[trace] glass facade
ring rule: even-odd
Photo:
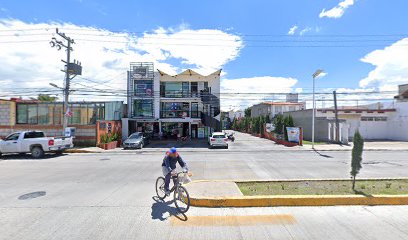
[[[138,96],[153,97],[154,93],[153,82],[153,80],[135,80],[134,85],[134,92],[136,96]]]
[[[17,124],[27,124],[50,125],[62,125],[63,121],[63,103],[17,103]],[[68,105],[72,113],[72,117],[68,117],[68,123],[75,125],[90,125],[95,124],[97,120],[104,120],[105,112],[104,107],[105,103],[73,103]]]
[[[161,118],[178,118],[189,117],[190,115],[190,107],[188,102],[162,102],[161,105]]]
[[[151,99],[137,99],[133,101],[133,117],[140,118],[152,118],[154,117],[153,104],[153,100]]]
[[[199,97],[199,86],[198,82],[161,82],[160,85],[160,97],[177,98],[198,97]],[[204,89],[206,85],[207,86],[208,86],[208,82],[204,82]]]

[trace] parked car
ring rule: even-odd
[[[31,153],[32,158],[40,158],[44,156],[45,152],[54,152],[58,154],[62,154],[65,149],[73,148],[73,141],[72,137],[46,137],[44,132],[38,131],[23,131],[21,132],[16,132],[9,135],[3,140],[0,141],[0,154],[19,153]]]
[[[149,137],[140,132],[136,132],[132,134],[123,142],[123,148],[126,149],[133,148],[137,148],[141,149],[149,143]]]
[[[217,147],[223,147],[228,149],[228,139],[225,133],[219,132],[215,132],[211,134],[208,139],[208,143],[210,146],[210,148]]]

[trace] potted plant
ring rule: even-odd
[[[100,136],[100,143],[99,147],[105,150],[114,149],[117,147],[118,141],[117,143],[118,138],[118,134],[116,133],[107,133],[109,134],[104,134]]]

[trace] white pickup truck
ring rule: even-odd
[[[0,157],[2,154],[17,153],[31,153],[33,158],[39,158],[43,157],[45,152],[54,152],[58,154],[62,154],[64,150],[73,147],[73,142],[72,137],[46,137],[44,132],[38,131],[23,131],[21,132],[16,132],[9,135],[3,140],[0,140]]]

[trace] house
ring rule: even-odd
[[[230,110],[228,113],[228,115],[231,121],[236,120],[234,119],[239,119],[245,117],[245,115],[244,111],[240,110],[234,111],[235,110]]]
[[[270,120],[271,119],[275,117],[275,116],[279,114],[283,114],[285,112],[289,112],[301,110],[305,109],[305,103],[303,102],[265,102],[251,106],[251,117],[265,116],[269,115]]]
[[[209,75],[205,76],[189,69],[182,72],[176,75],[171,75],[159,70],[155,71],[153,63],[144,63],[131,63],[128,73],[128,117],[122,119],[122,134],[124,138],[134,132],[144,132],[150,134],[154,137],[175,138],[186,136],[190,136],[193,138],[204,138],[212,132],[221,130],[220,117],[220,77],[221,69]]]
[[[45,132],[47,136],[61,136],[63,124],[63,102],[43,102],[36,100],[25,100],[18,98],[13,98],[9,100],[0,100],[0,137],[5,137],[11,133],[16,131],[37,130]],[[94,146],[97,142],[97,136],[98,122],[103,121],[119,121],[123,115],[123,101],[112,101],[110,102],[69,102],[68,106],[72,115],[68,119],[68,127],[76,127],[76,135],[74,139],[74,144],[79,145]]]
[[[353,138],[355,132],[359,130],[364,139],[371,140],[389,140],[408,141],[408,103],[407,99],[408,95],[408,84],[399,86],[399,95],[395,97],[396,101],[391,103],[377,103],[361,106],[347,106],[338,108],[338,115],[340,131],[339,130],[340,139],[344,142]],[[323,109],[316,109],[315,137],[316,141],[334,141],[334,135],[336,131],[335,116],[335,110],[332,108],[327,108]],[[284,115],[292,115],[295,125],[303,128],[304,136],[306,140],[311,140],[312,125],[312,109],[284,113]]]

